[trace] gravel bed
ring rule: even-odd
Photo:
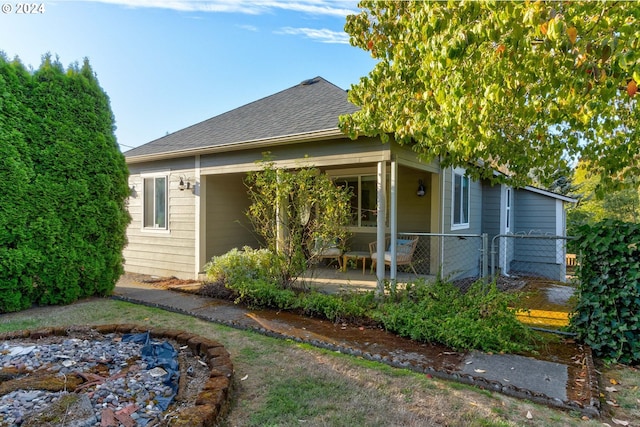
[[[14,372],[15,378],[0,378],[0,387],[9,385],[9,379],[16,380],[38,377],[45,378],[40,389],[14,389],[0,396],[0,427],[30,425],[29,419],[51,412],[52,405],[70,392],[85,394],[89,399],[94,412],[82,422],[76,422],[72,425],[93,426],[149,426],[158,424],[164,411],[175,394],[176,374],[172,375],[159,366],[151,367],[140,357],[143,345],[132,342],[124,342],[118,334],[107,334],[100,339],[58,338],[58,342],[46,342],[54,339],[31,341],[10,341],[0,342],[0,372]],[[63,380],[64,389],[59,391],[47,391],[47,380]],[[69,378],[81,376],[84,381],[73,389],[65,390]]]

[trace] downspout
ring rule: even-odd
[[[395,283],[397,278],[397,257],[396,259],[397,251],[397,163],[396,156],[392,155],[391,159],[390,188],[390,250],[391,257],[390,274],[390,279],[392,283]]]
[[[386,220],[385,216],[386,200],[385,192],[386,190],[386,161],[379,161],[377,167],[377,248],[376,271],[377,281],[376,294],[381,297],[384,293],[385,263],[384,261],[385,243]]]
[[[205,262],[204,258],[206,257],[206,223],[205,219],[207,214],[203,214],[203,209],[206,205],[206,193],[205,195],[201,175],[201,170],[200,155],[196,155],[194,160],[195,176],[194,190],[193,190],[195,197],[194,203],[195,217],[195,234],[194,251],[195,255],[194,264],[194,277],[197,281],[199,277],[201,269]]]

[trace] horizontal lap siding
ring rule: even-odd
[[[182,191],[177,188],[181,177],[187,178],[192,186],[196,183],[194,170],[172,170],[166,172],[169,183],[168,212],[169,230],[145,230],[142,226],[143,204],[143,177],[138,173],[132,173],[129,179],[129,185],[136,187],[136,196],[129,199],[129,209],[132,219],[127,231],[128,242],[123,252],[125,260],[125,271],[129,272],[161,276],[175,276],[181,278],[193,278],[195,268],[194,264],[195,256],[195,198],[197,197],[191,189]],[[134,171],[144,173],[149,171],[163,173],[157,167]]]
[[[252,232],[253,228],[246,215],[249,205],[247,189],[243,181],[247,174],[239,174],[207,176],[206,237],[206,262],[212,257],[221,255],[234,248],[240,249],[244,246],[250,246],[255,248],[259,246],[255,236]]]
[[[541,234],[546,233],[556,235],[556,200],[549,197],[546,197],[529,191],[517,190],[515,193],[515,200],[514,207],[515,211],[514,226],[514,232]]]
[[[469,220],[469,228],[456,230],[452,230],[452,218],[453,176],[452,169],[448,168],[443,173],[445,182],[444,189],[444,232],[448,234],[480,234],[482,231],[482,209],[483,193],[482,184],[477,181],[470,180],[470,197]],[[452,279],[479,275],[480,255],[479,251],[469,249],[469,244],[467,240],[455,241],[457,240],[445,239],[444,254],[445,258],[442,269],[443,275]]]
[[[543,234],[556,235],[556,201],[554,199],[526,191],[516,191],[515,210],[516,208],[515,229],[515,233],[534,234]],[[523,239],[515,239],[514,244],[514,258],[517,260],[525,260],[529,262],[548,263],[556,263],[556,240]]]

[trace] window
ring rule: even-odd
[[[359,175],[361,176],[343,177],[335,178],[336,185],[350,188],[352,192],[351,205],[351,212],[352,216],[351,225],[357,227],[377,227],[377,181],[375,175]]]
[[[469,178],[465,175],[463,170],[453,170],[453,189],[452,212],[452,229],[460,229],[469,227],[470,199],[470,183]]]
[[[143,228],[167,229],[167,179],[165,175],[161,177],[154,177],[144,178],[143,185]]]

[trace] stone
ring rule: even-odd
[[[31,415],[25,415],[22,427],[58,427],[61,425],[68,425],[76,427],[90,427],[96,424],[98,421],[96,417],[90,400],[88,396],[84,394],[64,393],[58,400],[46,407],[41,411]]]

